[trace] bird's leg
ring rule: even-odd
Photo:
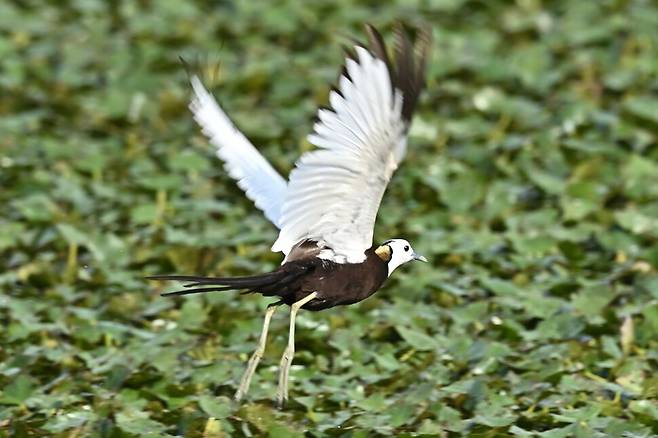
[[[252,377],[258,364],[261,359],[265,349],[269,325],[271,319],[277,308],[283,303],[280,301],[268,305],[258,345],[256,349],[249,360],[247,367],[243,375],[238,389],[234,397],[235,401],[240,401],[246,394],[249,388]]]
[[[304,298],[292,304],[290,318],[289,339],[288,344],[282,356],[280,364],[279,381],[277,396],[277,402],[279,407],[283,407],[288,398],[288,387],[289,373],[295,349],[295,320],[298,310],[317,296],[317,292],[313,292]]]

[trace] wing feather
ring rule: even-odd
[[[331,91],[329,98],[331,109],[319,109],[318,120],[307,140],[319,149],[305,153],[297,162],[291,174],[280,218],[281,232],[272,249],[287,254],[295,244],[306,239],[318,242],[320,246],[330,248],[333,259],[356,263],[365,260],[365,251],[372,246],[374,221],[387,184],[404,155],[406,147],[406,135],[417,97],[423,85],[424,77],[423,73],[429,46],[429,32],[421,30],[417,35],[421,47],[415,48],[402,28],[397,31],[396,55],[394,68],[389,60],[383,40],[374,27],[368,27],[371,49],[357,45],[347,58],[336,90]]]
[[[287,182],[281,176],[238,129],[234,125],[210,93],[206,90],[198,76],[191,76],[191,82],[194,94],[190,107],[196,121],[201,127],[204,134],[217,149],[217,156],[224,162],[224,166],[230,176],[237,181],[237,184],[274,225],[281,228],[280,216],[287,188]]]

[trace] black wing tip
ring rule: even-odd
[[[181,63],[184,69],[189,80],[194,73],[193,73],[191,65],[188,62],[182,55],[179,55],[179,60]]]
[[[413,116],[419,95],[425,84],[425,72],[431,44],[431,29],[426,26],[420,26],[414,27],[414,38],[413,43],[410,36],[410,32],[407,25],[401,22],[397,22],[395,29],[395,80],[394,85],[403,92],[403,102],[402,115],[405,121],[410,122]]]
[[[213,85],[217,82],[220,75],[221,63],[221,58],[218,54],[216,58],[208,54],[197,54],[186,57],[179,55],[178,58],[187,76],[188,82],[192,80],[194,76],[205,86],[208,84]]]
[[[398,20],[394,25],[395,42],[394,47],[394,58],[392,62],[384,40],[381,34],[374,25],[368,23],[364,25],[369,43],[368,47],[358,44],[366,48],[375,56],[386,64],[393,86],[402,92],[403,100],[402,117],[409,124],[412,118],[418,98],[425,84],[425,73],[432,41],[431,27],[426,24],[419,24],[411,25]]]

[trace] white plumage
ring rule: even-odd
[[[249,141],[233,124],[211,95],[207,91],[197,76],[192,76],[191,81],[194,93],[190,106],[196,121],[201,127],[203,132],[216,147],[218,157],[224,161],[226,169],[230,176],[236,180],[239,186],[272,223],[280,228],[281,209],[286,191],[286,181],[270,164]]]
[[[358,263],[366,259],[365,251],[372,246],[375,220],[383,194],[392,175],[405,154],[407,121],[403,115],[407,104],[412,108],[422,83],[422,75],[413,83],[414,65],[404,73],[413,78],[406,85],[416,94],[411,102],[402,102],[406,92],[396,87],[392,81],[394,74],[387,58],[356,45],[354,58],[346,58],[345,71],[338,81],[338,91],[332,91],[329,98],[331,109],[319,109],[318,120],[307,140],[318,148],[306,153],[298,160],[287,183],[233,124],[196,76],[192,77],[194,96],[190,106],[204,133],[217,148],[217,155],[222,159],[229,174],[264,213],[281,231],[271,250],[287,255],[293,246],[305,239],[313,240],[326,249],[320,253],[320,257],[343,263]],[[409,68],[404,59],[397,69]]]
[[[342,75],[339,81],[340,94],[333,90],[329,97],[333,111],[320,110],[314,131],[307,139],[319,149],[304,154],[298,161],[291,174],[280,218],[281,232],[271,250],[285,252],[302,239],[316,240],[331,248],[334,254],[326,253],[320,256],[337,261],[356,263],[365,260],[365,250],[372,246],[375,219],[384,191],[399,161],[396,153],[405,142],[403,121],[401,116],[402,93],[392,87],[386,64],[361,47],[356,47],[359,63],[349,58],[346,62],[349,79]]]

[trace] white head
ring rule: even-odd
[[[392,239],[385,242],[375,250],[376,254],[388,264],[388,276],[399,266],[409,261],[416,260],[427,262],[427,259],[423,256],[416,253],[407,240],[401,239]]]

